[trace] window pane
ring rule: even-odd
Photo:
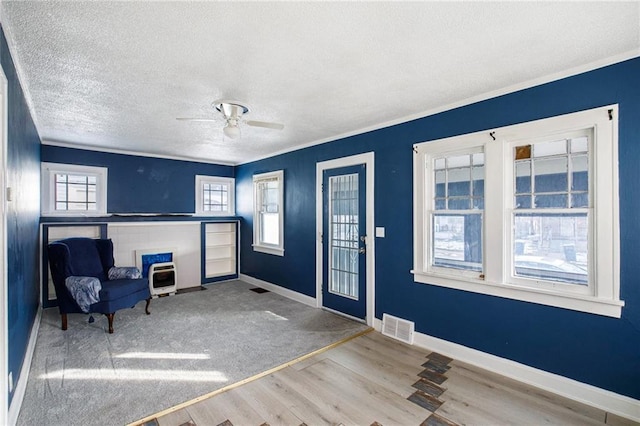
[[[81,211],[88,210],[87,205],[86,203],[76,203],[70,202],[66,205],[68,205],[68,210],[73,211]]]
[[[531,193],[531,164],[530,160],[522,160],[515,163],[515,171],[516,181],[515,185],[517,194],[526,193]]]
[[[431,263],[434,266],[476,271],[482,271],[482,216],[478,214],[457,215],[435,214],[432,223],[433,235],[431,243],[433,248]]]
[[[473,165],[477,166],[480,165],[484,165],[484,153],[477,153],[472,155],[472,161]]]
[[[567,145],[566,140],[561,140],[537,143],[533,145],[533,157],[542,157],[563,154],[567,154]]]
[[[77,175],[68,175],[68,182],[71,183],[75,183],[86,184],[87,182],[87,176]]]
[[[438,212],[430,219],[432,229],[432,239],[429,243],[432,257],[429,261],[431,266],[477,271],[482,271],[482,216],[481,212],[484,208],[484,153],[479,152],[471,154],[459,155],[437,159],[436,164],[441,168],[435,170],[433,176],[435,184],[434,193],[434,210]],[[475,211],[469,214],[460,213],[459,210]],[[459,211],[454,213],[448,211]]]
[[[220,183],[202,182],[202,211],[221,213],[229,211],[228,200],[229,185]]]
[[[87,189],[86,185],[82,184],[73,184],[69,183],[68,186],[68,202],[83,202],[87,200]]]
[[[567,163],[567,157],[558,157],[560,158],[542,159],[536,159],[533,164],[535,176],[535,193],[546,192],[567,192],[568,188]],[[535,150],[537,145],[533,145]]]
[[[572,180],[571,191],[588,191],[588,157],[585,155],[578,155],[572,157],[571,161],[572,169]]]
[[[447,157],[447,168],[450,169],[461,167],[466,167],[470,166],[470,156],[468,155],[463,155],[459,156],[455,156]]]
[[[451,210],[467,210],[471,209],[470,202],[470,198],[450,198],[448,202],[448,209]]]
[[[514,274],[518,276],[579,285],[588,285],[588,218],[586,214],[514,214],[514,241],[513,254]]]
[[[443,169],[442,171],[439,170],[435,172],[435,196],[438,197],[444,197],[446,196],[445,187],[445,179],[446,173]]]
[[[574,208],[588,208],[589,204],[588,203],[588,193],[572,193],[571,196],[572,200],[571,201],[571,207]]]
[[[482,197],[474,197],[472,200],[472,209],[484,209],[484,198]]]
[[[567,194],[555,194],[553,195],[537,195],[534,197],[535,201],[535,208],[564,208],[568,207],[567,202]]]
[[[448,172],[448,196],[470,195],[470,167],[461,168],[451,169]]]
[[[55,209],[59,211],[93,211],[97,210],[97,177],[93,176],[68,174],[55,174],[56,181],[55,192]]]
[[[65,202],[66,202],[67,198],[67,187],[66,183],[57,183],[56,186],[56,201]]]
[[[260,218],[261,216],[261,238],[260,242],[266,244],[279,245],[279,217],[277,213],[261,213]]]
[[[567,140],[537,143],[531,146],[536,158],[530,161],[524,153],[514,164],[515,182],[515,209],[544,208],[584,208],[589,206],[589,196],[588,192],[589,184],[588,159],[588,136],[573,138],[569,143],[572,153],[567,152]],[[533,204],[531,203],[530,192],[533,196]],[[517,146],[516,151],[522,148]]]
[[[526,209],[531,208],[531,198],[530,194],[525,196],[516,196],[516,202],[515,207],[521,209]]]
[[[51,191],[47,196],[42,209],[42,214],[70,214],[77,215],[89,211],[106,213],[106,187],[106,168],[98,167],[57,164],[53,170],[49,166],[41,168],[46,177],[46,181],[49,186],[52,179],[54,185]]]
[[[586,152],[588,151],[588,137],[584,136],[583,137],[573,138],[571,141],[571,152],[573,153]]]
[[[478,166],[474,166],[472,169],[473,188],[472,193],[473,196],[479,196],[483,197],[484,193],[484,168],[483,164]]]

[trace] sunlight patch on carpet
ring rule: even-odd
[[[288,321],[288,318],[281,316],[270,311],[263,311],[266,313],[273,319],[279,320]]]
[[[210,359],[210,355],[202,353],[168,353],[146,352],[130,352],[114,355],[115,358],[136,359],[162,359],[185,360],[203,360]]]
[[[40,375],[39,378],[49,380],[53,379],[70,380],[102,380],[125,381],[163,381],[186,382],[214,382],[221,383],[228,382],[227,376],[223,373],[219,371],[162,370],[127,369],[69,369],[59,370]]]

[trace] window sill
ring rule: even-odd
[[[75,217],[82,218],[95,218],[108,217],[112,216],[111,214],[104,212],[80,213],[71,213],[49,212],[41,212],[41,217],[66,217],[71,218]]]
[[[192,215],[192,216],[197,217],[235,217],[235,212],[223,212],[219,213],[207,212],[197,212]]]
[[[440,275],[421,273],[411,270],[415,282],[483,294],[545,305],[616,318],[620,318],[624,301],[604,299],[585,295],[561,293],[543,290],[496,283],[492,283],[474,279],[470,280],[457,279]]]
[[[253,247],[254,251],[269,254],[280,256],[284,256],[284,249],[278,247],[274,247],[264,246],[254,244]]]

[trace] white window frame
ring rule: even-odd
[[[281,256],[284,256],[284,170],[276,171],[258,174],[253,175],[254,203],[253,228],[253,247],[254,251]],[[264,181],[276,179],[278,183],[278,210],[279,232],[279,244],[275,245],[262,243],[258,240],[261,233],[259,215],[260,217],[259,204],[258,184]]]
[[[590,110],[444,139],[416,144],[414,161],[414,281],[439,286],[619,318],[624,304],[620,299],[618,156],[618,105],[611,105]],[[589,234],[590,244],[589,249],[590,281],[588,290],[582,293],[568,290],[566,285],[551,285],[534,280],[517,278],[512,275],[511,252],[513,245],[512,221],[513,205],[513,149],[528,142],[583,129],[593,129],[593,139],[589,154],[590,193],[592,198]],[[485,154],[485,193],[483,229],[483,274],[473,277],[429,268],[425,242],[430,241],[430,225],[425,214],[433,189],[430,172],[426,167],[431,156],[482,148]]]
[[[206,175],[196,175],[195,180],[195,216],[235,216],[235,178],[210,176]],[[218,184],[227,186],[228,196],[228,206],[227,210],[216,212],[204,210],[204,195],[203,190],[205,184]]]
[[[108,171],[107,167],[101,167],[67,164],[42,162],[41,165],[41,202],[41,212],[42,216],[51,216],[94,217],[107,215],[107,193]],[[62,211],[55,208],[55,174],[72,174],[90,176],[96,176],[96,211]]]

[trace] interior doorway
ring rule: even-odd
[[[375,300],[375,257],[373,184],[374,180],[374,154],[371,152],[317,163],[316,194],[316,227],[317,233],[316,256],[317,306],[373,325]]]

